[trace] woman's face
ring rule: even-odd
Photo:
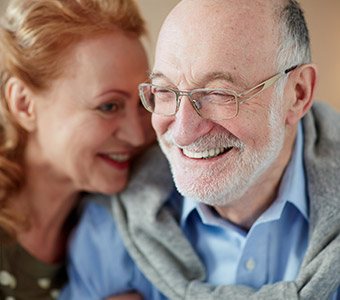
[[[150,121],[150,114],[143,109],[140,103],[137,87],[138,83],[145,81],[147,74],[147,59],[143,48],[138,39],[130,37],[120,32],[100,35],[90,39],[86,39],[76,44],[68,54],[64,67],[63,75],[52,83],[48,90],[42,93],[33,94],[36,117],[36,129],[30,133],[28,141],[27,154],[28,163],[42,171],[45,177],[51,174],[55,180],[69,184],[77,191],[82,190],[93,192],[114,193],[123,189],[127,183],[129,170],[132,158],[143,148],[155,140]]]

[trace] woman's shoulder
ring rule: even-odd
[[[11,297],[21,299],[55,299],[61,287],[65,284],[67,279],[66,270],[64,263],[52,264],[48,264],[38,260],[29,253],[16,242],[15,241],[9,242],[0,241],[1,260],[0,261],[0,299],[7,299],[4,297]]]

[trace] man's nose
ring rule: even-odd
[[[189,100],[188,96],[182,96],[181,98],[180,105],[174,119],[172,126],[172,135],[176,144],[183,146],[188,145],[192,143],[202,136],[208,133],[213,127],[213,123],[209,120],[202,118],[198,113],[193,106],[194,104]]]

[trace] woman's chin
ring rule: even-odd
[[[126,179],[117,181],[113,181],[109,183],[103,184],[98,184],[93,191],[93,192],[102,194],[111,195],[116,194],[122,191],[126,188],[128,182],[127,177]]]

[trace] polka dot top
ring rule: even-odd
[[[67,279],[65,264],[47,264],[40,261],[35,258],[27,252],[18,243],[5,243],[0,241],[0,300],[50,300],[57,299],[60,290]]]

